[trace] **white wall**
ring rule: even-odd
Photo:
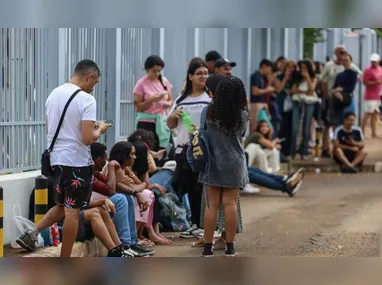
[[[31,193],[34,187],[35,176],[36,177],[41,174],[40,170],[36,171],[26,172],[23,173],[0,176],[0,186],[3,187],[4,193],[3,197],[4,211],[4,242],[5,244],[13,242],[19,237],[19,233],[14,223],[13,218],[13,208],[15,204],[19,204],[20,206],[21,215],[27,218],[29,210],[29,201]]]

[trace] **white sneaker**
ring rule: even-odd
[[[216,239],[220,238],[221,236],[221,232],[219,231],[215,231],[214,234],[213,238]],[[198,237],[201,238],[204,236],[204,231],[200,233]]]
[[[241,191],[241,193],[248,194],[256,194],[260,192],[260,189],[255,187],[250,184],[247,184],[245,188]]]

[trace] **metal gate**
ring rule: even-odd
[[[2,28],[0,31],[0,148],[0,173],[6,173],[39,168],[40,163],[40,156],[46,144],[45,123],[45,102],[48,95],[48,29],[10,29]]]

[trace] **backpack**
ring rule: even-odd
[[[176,194],[169,192],[159,197],[159,202],[161,210],[160,211],[160,222],[164,228],[168,231],[173,232],[182,232],[190,228],[190,224],[187,218],[187,212],[185,208],[178,198]]]
[[[198,172],[203,171],[208,174],[210,163],[210,154],[209,143],[207,133],[207,126],[206,124],[208,107],[207,105],[202,111],[201,115],[201,119],[200,128],[194,131],[190,136],[190,141],[187,146],[187,154],[186,152],[187,161],[193,172]]]

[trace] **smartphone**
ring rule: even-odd
[[[114,123],[114,121],[112,120],[105,120],[104,122],[105,124],[109,124],[113,125]]]
[[[281,143],[285,141],[286,139],[287,138],[282,138],[278,141]]]

